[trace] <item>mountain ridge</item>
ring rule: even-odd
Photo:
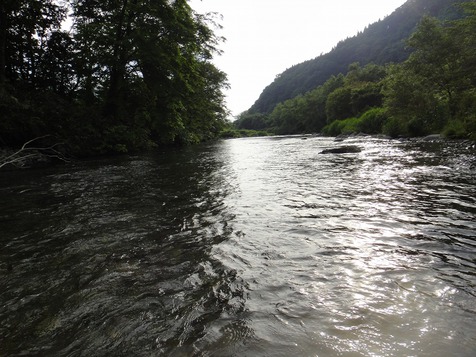
[[[447,19],[458,17],[458,11],[453,5],[464,2],[469,0],[409,0],[382,20],[372,23],[356,35],[341,41],[329,52],[314,58],[295,65],[287,69],[277,76],[274,81],[264,88],[260,96],[247,112],[250,114],[257,113],[269,114],[278,103],[305,93],[321,85],[331,76],[346,72],[348,67],[351,63],[358,62],[362,65],[373,63],[381,65],[393,62],[398,63],[405,61],[411,52],[405,47],[404,40],[410,36],[423,16],[427,15]]]

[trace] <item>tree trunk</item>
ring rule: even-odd
[[[128,0],[123,0],[121,9],[117,21],[116,33],[115,35],[113,49],[113,62],[111,66],[110,82],[105,105],[105,115],[116,119],[120,118],[122,113],[122,105],[123,101],[121,97],[121,90],[125,75],[125,69],[127,62],[124,43],[125,38],[127,34],[127,29],[130,29],[131,16],[129,15],[126,20],[126,13],[128,5]]]

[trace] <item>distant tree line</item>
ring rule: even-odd
[[[163,144],[193,143],[216,137],[226,123],[226,111],[222,89],[227,86],[226,75],[211,63],[212,57],[218,53],[217,46],[222,39],[216,36],[213,30],[215,24],[213,14],[196,14],[185,0],[63,0],[1,0],[0,8],[0,147],[16,147],[35,138],[42,138],[47,146],[57,142],[63,143],[63,149],[78,155],[133,151]],[[66,19],[73,24],[70,31],[62,28]]]
[[[243,112],[234,124],[241,129],[266,129],[278,134],[289,134],[321,132],[330,135],[348,134],[358,132],[373,134],[382,133],[393,137],[402,136],[420,136],[435,133],[443,133],[450,137],[469,138],[476,139],[476,2],[467,2],[461,5],[465,9],[466,16],[453,21],[441,21],[431,17],[424,17],[416,30],[407,41],[407,45],[412,51],[407,60],[399,64],[380,65],[370,64],[362,67],[357,63],[350,65],[346,75],[331,76],[324,84],[309,92],[278,104],[270,114],[251,113]]]

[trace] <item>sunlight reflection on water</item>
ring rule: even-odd
[[[264,157],[250,151],[257,142],[243,141],[246,151],[236,143],[232,149],[239,165],[255,168],[252,172],[236,171],[242,186],[239,196],[231,199],[246,202],[251,209],[237,215],[237,227],[248,233],[246,239],[234,241],[233,249],[254,263],[241,269],[247,281],[255,281],[251,289],[252,298],[246,303],[251,312],[257,313],[265,307],[280,318],[256,325],[255,331],[263,329],[278,331],[273,335],[264,334],[261,339],[267,342],[271,351],[283,356],[292,353],[333,355],[337,353],[354,353],[358,355],[470,355],[476,350],[476,339],[466,333],[476,327],[470,315],[459,321],[460,314],[466,315],[455,302],[461,300],[469,303],[474,297],[474,277],[467,275],[463,281],[469,290],[463,291],[451,286],[441,275],[447,267],[442,268],[442,256],[448,254],[448,246],[440,245],[437,238],[441,222],[449,232],[460,223],[469,230],[475,228],[473,221],[467,219],[442,221],[447,213],[447,206],[438,213],[436,207],[444,205],[443,200],[452,194],[453,182],[443,191],[440,186],[452,176],[448,165],[432,165],[438,153],[420,151],[418,147],[409,151],[407,146],[376,140],[354,140],[364,148],[363,153],[337,156],[318,155],[321,149],[333,144],[321,138],[303,144],[297,139],[287,141],[294,149],[279,150],[284,146],[275,148],[273,140],[260,145],[260,152],[269,144]],[[291,346],[284,342],[286,328],[295,340],[303,339],[302,347]],[[474,193],[474,179],[463,186],[463,195]],[[266,251],[267,260],[260,262],[257,252]],[[474,214],[474,195],[469,206]],[[252,229],[256,226],[269,228],[264,231]],[[435,248],[443,250],[442,254],[435,254]],[[274,189],[280,190],[275,194],[267,194]],[[306,347],[309,338],[314,342]],[[425,239],[430,247],[423,247]]]
[[[107,356],[112,355],[231,356],[473,356],[476,350],[476,260],[476,148],[464,142],[391,141],[372,138],[347,138],[347,143],[363,148],[359,154],[320,155],[323,149],[339,145],[330,138],[277,137],[230,140],[156,155],[127,157],[79,163],[74,167],[54,168],[25,173],[9,172],[0,177],[3,206],[0,217],[3,227],[0,273],[4,289],[0,291],[0,355],[28,355]]]

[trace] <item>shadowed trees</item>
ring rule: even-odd
[[[226,110],[222,90],[227,85],[226,75],[215,67],[211,61],[221,40],[211,28],[216,25],[213,14],[196,14],[185,0],[168,1],[124,0],[17,1],[5,0],[0,7],[0,106],[7,115],[0,125],[0,144],[14,146],[36,137],[57,138],[65,142],[71,151],[81,154],[138,150],[161,144],[191,143],[214,138],[225,123]],[[68,10],[73,27],[70,32],[62,31],[60,27]]]

